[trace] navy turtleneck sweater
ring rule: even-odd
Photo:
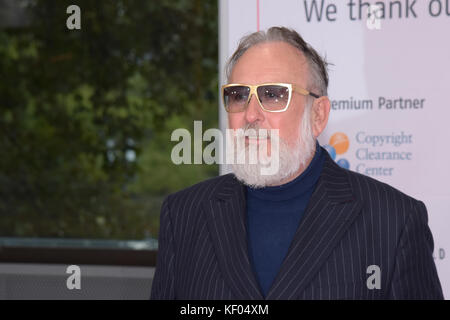
[[[277,274],[286,255],[291,242],[317,182],[322,170],[324,157],[320,146],[317,141],[315,154],[310,164],[302,174],[288,183],[278,186],[259,188],[253,188],[247,187],[247,231],[249,256],[264,296],[266,296],[274,279]]]

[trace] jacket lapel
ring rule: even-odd
[[[203,203],[204,208],[207,212],[208,226],[222,273],[226,281],[234,292],[236,299],[263,299],[260,289],[249,260],[247,247],[246,228],[246,208],[245,187],[231,174],[226,176],[225,180],[218,190],[213,198],[209,199]]]
[[[354,199],[346,172],[335,163],[323,148],[326,157],[323,169],[315,190],[312,195],[306,210],[292,241],[289,250],[266,298],[271,299],[297,299],[301,293],[312,280],[361,210],[362,203]]]

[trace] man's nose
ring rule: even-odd
[[[245,117],[247,122],[250,123],[254,122],[259,120],[261,123],[264,119],[264,115],[263,111],[260,106],[258,101],[256,100],[258,99],[256,95],[252,94],[248,103],[248,105],[245,111]]]

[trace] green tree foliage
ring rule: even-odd
[[[165,195],[219,173],[217,166],[172,164],[170,154],[175,142],[170,141],[171,131],[177,128],[193,129],[193,120],[203,120],[203,128],[217,127],[217,1],[139,1],[135,0],[99,1],[60,1],[30,1],[27,11],[31,19],[25,26],[0,29],[0,160],[0,236],[100,238],[135,239],[157,235],[160,205]],[[81,30],[66,29],[66,7],[76,3],[81,9]]]

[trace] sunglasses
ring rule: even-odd
[[[271,112],[283,112],[288,109],[292,95],[292,92],[297,92],[305,96],[311,96],[318,99],[320,96],[307,90],[292,84],[282,83],[265,83],[258,85],[232,84],[222,85],[222,93],[223,101],[226,111],[230,113],[235,113],[244,111],[247,107],[253,94],[255,95],[260,106],[264,111]]]

